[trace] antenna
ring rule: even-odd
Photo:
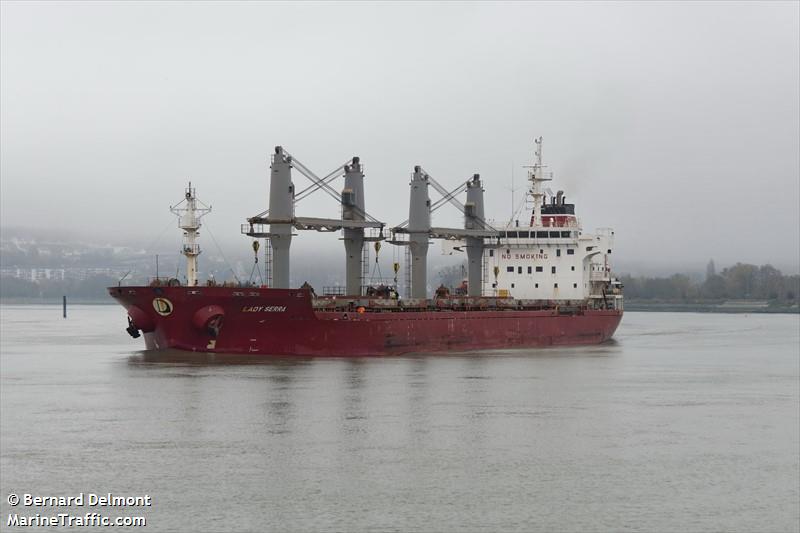
[[[512,223],[514,215],[515,198],[514,197],[515,190],[514,183],[514,165],[512,160],[511,167],[511,215],[510,224]]]
[[[518,188],[514,186],[515,182],[515,175],[514,168],[515,166],[512,160],[511,167],[511,187],[505,189],[510,190],[511,195],[510,196],[511,203],[510,208],[510,218],[508,223],[506,227],[509,227],[513,225],[514,218],[518,211],[516,207],[515,200],[515,193]]]

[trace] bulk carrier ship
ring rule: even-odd
[[[266,280],[265,284],[200,282],[198,278],[198,231],[207,209],[190,184],[180,205],[173,208],[184,236],[182,251],[187,263],[185,280],[153,278],[147,286],[111,286],[108,293],[128,311],[128,332],[135,338],[143,335],[147,349],[175,348],[180,350],[274,356],[354,356],[593,344],[611,339],[623,315],[622,285],[612,276],[609,261],[615,234],[609,229],[584,234],[573,204],[567,203],[563,191],[554,193],[543,185],[552,179],[542,163],[542,139],[537,138],[534,164],[527,167],[529,183],[522,215],[500,226],[484,218],[484,188],[478,173],[449,191],[418,165],[411,174],[409,219],[391,229],[365,211],[364,168],[357,156],[321,178],[278,145],[271,158],[269,209],[248,219],[240,231],[252,238],[257,260],[260,239],[264,240]],[[290,288],[290,248],[296,230],[342,231],[345,250],[345,285],[338,288],[324,288],[319,296],[307,283],[298,288]],[[455,249],[466,253],[466,280],[457,288],[440,287],[429,294],[427,275],[427,252],[432,239],[444,239]],[[405,265],[394,261],[394,283],[367,284],[370,247],[378,253],[381,241],[404,249]],[[295,204],[321,189],[341,204],[341,220],[295,216]],[[463,228],[432,227],[431,214],[448,203],[464,213]],[[312,183],[297,193],[292,172],[299,172]],[[339,193],[330,184],[343,175],[344,187]],[[405,282],[401,296],[396,276],[404,269]],[[432,203],[431,188],[442,197]],[[465,191],[467,200],[462,204],[456,197]]]

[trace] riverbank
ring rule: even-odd
[[[796,314],[800,313],[798,305],[787,305],[773,302],[756,300],[734,300],[707,302],[678,302],[643,300],[626,300],[624,306],[626,311],[657,312],[690,312],[713,313],[753,313],[776,314]]]
[[[53,305],[62,306],[63,302],[61,298],[56,299],[50,298],[23,298],[18,297],[14,298],[0,298],[0,305]],[[97,299],[77,298],[73,299],[68,297],[67,302],[67,306],[76,305],[119,305],[112,298],[102,299]]]
[[[800,314],[800,309],[797,305],[789,306],[767,301],[745,300],[733,300],[709,302],[676,302],[645,300],[626,300],[624,304],[626,311],[657,312],[691,312],[714,313],[754,313],[777,314]],[[62,305],[62,301],[58,299],[24,298],[0,298],[0,305]],[[67,305],[118,305],[113,299],[68,299]]]

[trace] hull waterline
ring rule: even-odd
[[[189,351],[249,354],[257,356],[377,356],[419,352],[465,351],[491,349],[598,344],[611,338],[620,322],[623,311],[557,307],[538,309],[514,309],[398,308],[391,310],[373,308],[326,310],[314,309],[312,294],[307,290],[215,287],[110,287],[109,294],[126,308],[133,328],[143,333],[147,350],[172,348]]]

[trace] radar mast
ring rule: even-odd
[[[536,145],[535,154],[535,163],[528,167],[528,178],[531,182],[531,186],[530,193],[533,198],[533,226],[542,226],[542,221],[541,215],[542,209],[542,200],[544,196],[541,185],[543,182],[552,180],[551,176],[546,177],[544,170],[546,168],[542,163],[542,137],[540,136],[534,140]]]

